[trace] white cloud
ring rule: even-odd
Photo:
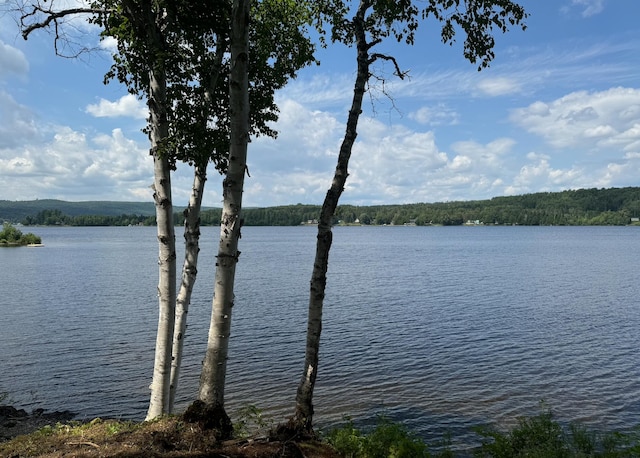
[[[472,159],[468,156],[462,155],[456,155],[449,165],[450,169],[457,172],[465,172],[471,170],[473,163]]]
[[[329,113],[324,111],[308,109],[296,101],[289,99],[283,99],[278,102],[280,110],[279,122],[273,127],[279,132],[277,140],[263,137],[253,140],[250,146],[248,165],[250,170],[259,169],[268,173],[277,172],[288,169],[305,170],[311,173],[331,170],[338,152],[339,142],[344,131],[344,125]]]
[[[72,37],[77,35],[78,31],[82,34],[89,32],[98,33],[100,29],[96,24],[92,24],[88,22],[89,14],[76,14],[67,16],[58,21],[59,24],[63,24],[63,36],[67,34]],[[58,11],[82,8],[91,8],[91,2],[87,0],[51,0],[49,5],[53,11]],[[86,43],[86,35],[83,42]],[[82,41],[78,43],[83,43]]]
[[[24,54],[18,49],[7,44],[0,40],[0,78],[4,79],[9,76],[13,75],[24,78],[27,74],[29,70],[29,64]]]
[[[132,117],[138,119],[146,119],[148,116],[148,110],[144,103],[135,96],[131,94],[127,94],[114,102],[109,101],[101,98],[97,104],[91,104],[86,107],[86,112],[96,117]]]
[[[504,77],[498,77],[494,78],[486,78],[477,83],[477,88],[486,95],[494,97],[516,93],[521,90],[519,83],[515,79]]]
[[[447,154],[438,148],[433,131],[419,132],[412,131],[401,125],[388,125],[371,118],[363,118],[361,122],[359,140],[354,146],[349,178],[345,190],[345,199],[358,202],[372,201],[379,202],[386,200],[396,202],[413,202],[420,196],[425,196],[425,187],[438,172],[447,166],[448,159]]]
[[[353,75],[345,74],[335,74],[319,73],[310,78],[302,78],[293,80],[280,92],[280,96],[284,99],[294,100],[307,106],[315,106],[322,107],[347,103],[351,100],[353,93],[354,79]]]
[[[607,39],[586,34],[561,41],[528,42],[530,46],[514,46],[487,71],[479,74],[458,55],[450,60],[435,52],[427,64],[418,60],[409,80],[390,79],[385,87],[394,96],[395,112],[381,96],[373,119],[370,100],[366,98],[342,203],[366,204],[487,198],[508,193],[569,188],[637,184],[640,149],[640,102],[638,90],[612,86],[637,87],[635,56],[640,41],[630,33],[610,35]],[[68,199],[103,198],[149,200],[153,168],[146,141],[135,142],[126,131],[133,118],[146,119],[147,109],[131,95],[112,101],[97,98],[79,114],[77,98],[65,105],[35,98],[36,82],[47,88],[52,77],[31,71],[28,87],[10,87],[11,97],[0,91],[0,175],[0,182],[11,183],[12,198],[61,196]],[[277,94],[281,118],[275,127],[281,132],[277,140],[260,137],[250,143],[248,164],[251,177],[246,179],[245,204],[264,206],[299,202],[321,203],[330,184],[353,91],[353,62],[332,60],[328,65],[308,70]],[[175,204],[185,203],[191,188],[192,170],[181,164],[172,178]],[[211,169],[205,195],[206,205],[220,204],[220,177]],[[31,109],[19,103],[35,103],[33,111],[72,128],[63,128],[34,117]],[[45,49],[41,55],[28,53],[30,63],[47,69]],[[72,88],[75,94],[99,94],[87,79],[85,87]],[[589,6],[583,1],[572,6],[576,17]],[[509,119],[517,126],[505,122],[505,113],[516,102],[521,108],[512,111]],[[106,39],[99,47],[113,51],[114,42]],[[17,71],[27,75],[27,59]],[[553,147],[537,145],[536,136]],[[64,73],[56,76],[63,91]],[[90,35],[90,43],[97,43],[97,37]]]
[[[557,169],[552,167],[550,163],[551,158],[547,155],[534,153],[527,154],[528,163],[522,166],[519,172],[513,179],[512,183],[505,188],[505,194],[510,195],[533,192],[554,191],[577,187],[592,187],[592,183],[582,169],[574,167],[566,169]]]
[[[514,140],[507,138],[499,138],[485,145],[472,141],[463,141],[457,142],[452,145],[452,149],[456,152],[466,154],[478,158],[488,159],[493,161],[500,156],[507,154],[511,150],[515,143]]]
[[[468,71],[448,71],[416,72],[411,78],[400,81],[395,81],[392,86],[394,94],[399,97],[415,98],[421,100],[439,100],[457,95],[473,93],[476,84],[477,72],[473,69]]]
[[[459,113],[443,104],[438,104],[437,106],[431,107],[422,107],[415,111],[409,114],[409,118],[412,119],[421,124],[434,126],[443,125],[454,125],[459,123]]]
[[[108,36],[104,37],[101,37],[101,39],[99,45],[100,48],[113,54],[117,52],[117,41],[114,37]]]
[[[603,11],[604,7],[604,0],[572,0],[572,6],[579,7],[582,11],[581,15],[584,17],[589,17],[598,14]]]
[[[0,149],[0,179],[9,181],[14,184],[7,190],[5,199],[22,200],[45,197],[78,200],[138,200],[142,190],[146,190],[147,200],[151,197],[148,187],[152,182],[153,171],[152,162],[147,149],[141,147],[131,139],[127,139],[119,129],[115,129],[110,135],[102,134],[91,137],[67,127],[56,127],[54,135],[45,140],[39,139],[26,139],[20,147]],[[45,131],[54,128],[50,125]]]
[[[594,180],[597,187],[628,186],[637,186],[638,181],[637,177],[640,166],[640,151],[631,153],[627,153],[620,159],[614,162],[608,163],[604,169],[600,170]]]
[[[618,87],[599,92],[591,92],[581,91],[572,93],[550,102],[536,102],[526,107],[513,110],[510,119],[528,131],[541,136],[550,144],[556,148],[568,148],[583,147],[587,149],[616,147],[626,151],[635,148],[640,138],[640,133],[636,127],[640,122],[640,89]]]
[[[10,94],[0,90],[0,149],[5,148],[11,148],[23,143],[27,139],[33,139],[38,137],[40,133],[37,123],[32,112],[26,107],[16,102]]]

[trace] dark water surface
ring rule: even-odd
[[[429,440],[437,440],[448,430],[463,448],[474,440],[468,428],[480,424],[512,425],[518,416],[536,414],[543,399],[562,421],[581,421],[592,427],[626,430],[640,423],[640,284],[640,227],[339,227],[334,230],[315,404],[318,425],[338,424],[344,415],[371,421],[380,413],[402,421]],[[101,416],[142,419],[147,411],[157,320],[157,247],[154,228],[129,227],[125,228],[23,228],[42,236],[45,248],[0,248],[0,393],[7,392],[13,404],[26,408],[71,409],[82,418]],[[303,366],[308,288],[317,231],[312,227],[249,227],[242,230],[226,397],[230,412],[253,403],[279,421],[292,414],[295,391]],[[191,308],[178,408],[184,408],[195,396],[209,322],[217,228],[204,228],[198,279]]]

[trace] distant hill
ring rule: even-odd
[[[19,222],[29,216],[34,216],[40,212],[46,210],[59,210],[63,213],[73,217],[86,215],[119,216],[124,214],[128,215],[155,216],[155,207],[153,202],[128,202],[106,201],[88,201],[74,202],[51,199],[42,199],[44,200],[20,201],[12,201],[0,200],[0,221],[4,220],[14,222]]]
[[[640,187],[585,189],[549,192],[500,197],[485,200],[369,206],[340,205],[336,211],[334,224],[413,225],[460,225],[464,224],[519,225],[640,225]],[[75,225],[79,226],[155,224],[155,208],[153,202],[125,202],[103,201],[71,202],[56,200],[37,200],[33,201],[0,201],[0,221],[21,222],[28,225]],[[244,224],[248,226],[284,226],[312,222],[320,216],[320,205],[296,205],[260,208],[247,208],[243,210]],[[220,224],[221,208],[202,208],[201,225],[216,225]],[[175,225],[182,225],[184,207],[175,207],[174,212]]]

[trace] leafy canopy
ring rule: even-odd
[[[116,38],[118,46],[113,65],[105,78],[105,82],[115,79],[126,85],[130,92],[142,98],[149,98],[149,68],[156,65],[164,68],[167,84],[167,102],[166,111],[170,127],[170,135],[164,151],[174,167],[177,160],[203,166],[210,160],[221,173],[226,170],[229,130],[228,82],[229,64],[229,34],[231,7],[231,1],[190,2],[183,0],[175,2],[137,2],[129,0],[102,0],[94,4],[94,8],[111,11],[107,14],[94,16],[93,21],[104,28],[103,36]],[[269,125],[278,119],[278,109],[274,100],[275,91],[283,87],[290,78],[294,78],[299,69],[315,61],[313,56],[314,46],[308,36],[306,25],[310,23],[308,3],[289,0],[265,0],[252,3],[250,64],[251,134],[276,137],[276,131]],[[149,31],[149,21],[140,18],[162,17],[161,22],[155,21],[155,31]],[[160,40],[161,50],[148,46],[151,39]]]
[[[512,0],[434,0],[422,1],[400,0],[361,0],[358,7],[359,11],[370,10],[364,25],[368,35],[368,42],[372,46],[390,36],[399,42],[414,44],[416,31],[422,20],[433,18],[439,22],[442,43],[453,45],[456,41],[457,33],[461,31],[464,35],[463,50],[464,57],[472,63],[478,63],[478,70],[486,68],[495,57],[493,50],[495,44],[494,31],[507,32],[510,27],[517,26],[524,30],[526,29],[525,21],[528,15],[522,6]],[[352,3],[339,0],[318,0],[313,8],[316,20],[315,24],[324,39],[328,29],[332,41],[353,45],[356,39],[353,21],[344,19],[353,11]]]

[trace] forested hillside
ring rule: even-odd
[[[421,225],[461,225],[469,222],[473,224],[526,225],[625,225],[636,222],[640,215],[640,187],[572,190],[552,193],[538,193],[516,196],[498,197],[488,200],[372,206],[341,205],[337,208],[335,224],[396,225],[412,224]],[[153,203],[129,202],[67,202],[55,200],[40,200],[25,202],[0,201],[0,221],[7,221],[29,225],[75,225],[79,226],[106,225],[153,225],[155,213]],[[243,210],[245,225],[258,226],[289,226],[312,222],[319,216],[320,206],[299,204],[286,206],[262,208],[248,208]],[[211,209],[203,210],[201,217],[203,225],[219,225],[221,209]],[[174,213],[175,224],[181,225],[183,220],[182,211]]]
[[[342,205],[337,208],[335,223],[351,224],[356,223],[364,224],[391,225],[415,224],[420,225],[460,225],[468,222],[488,224],[511,225],[622,225],[631,224],[633,218],[640,217],[640,187],[620,188],[574,190],[552,193],[537,193],[518,196],[498,197],[488,200],[409,204],[403,205],[363,206]],[[318,217],[320,206],[298,205],[245,210],[245,220],[247,225],[296,225]],[[207,224],[214,224],[219,214],[206,212],[203,216]]]
[[[72,202],[50,199],[43,200],[21,201],[12,201],[0,200],[0,221],[5,220],[15,222],[20,222],[28,216],[32,217],[45,210],[58,210],[63,214],[72,217],[84,215],[116,216],[124,214],[133,214],[147,216],[154,216],[156,211],[152,201],[144,202],[89,201],[77,202]]]

